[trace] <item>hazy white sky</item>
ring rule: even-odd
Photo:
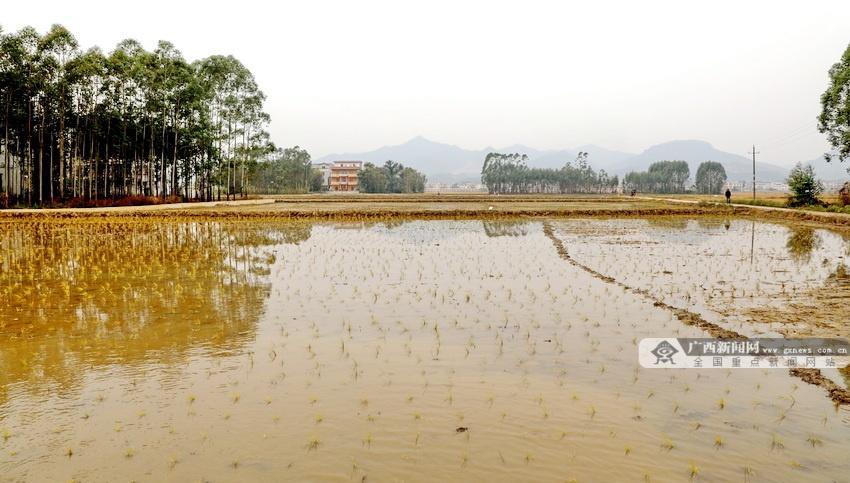
[[[248,0],[210,1],[148,0],[143,2],[34,0],[5,2],[0,23],[7,32],[29,24],[43,32],[56,22],[70,28],[84,47],[97,45],[109,52],[120,39],[135,38],[151,49],[159,38],[172,41],[189,61],[212,54],[233,54],[251,69],[268,97],[272,139],[279,145],[302,145],[316,157],[332,152],[368,150],[419,136],[475,149],[521,143],[540,148],[570,148],[586,142],[635,153],[653,144],[675,139],[703,139],[726,151],[743,154],[756,142],[764,161],[786,164],[815,157],[827,149],[815,121],[828,70],[850,42],[850,1],[779,1],[643,2],[436,1],[362,0],[281,2]]]

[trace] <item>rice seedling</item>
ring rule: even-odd
[[[773,434],[772,437],[771,444],[770,446],[771,450],[783,450],[785,447],[783,441],[775,434]]]
[[[318,450],[321,444],[321,442],[319,438],[315,437],[311,439],[307,443],[306,447],[308,452],[316,450]]]
[[[342,230],[327,224],[314,226],[310,243],[275,246],[285,263],[273,267],[270,294],[263,299],[269,310],[247,329],[237,327],[239,336],[224,336],[211,343],[199,337],[199,346],[221,349],[197,375],[208,378],[204,405],[193,402],[199,417],[196,424],[229,410],[248,435],[232,441],[246,448],[278,443],[281,436],[262,427],[270,400],[286,412],[286,431],[307,442],[310,430],[328,429],[331,419],[335,430],[377,434],[388,425],[398,425],[386,435],[389,443],[412,442],[419,458],[426,458],[426,443],[418,429],[432,405],[461,409],[470,417],[469,426],[501,416],[497,431],[475,433],[479,443],[502,451],[496,456],[504,463],[505,444],[517,430],[552,436],[540,440],[539,464],[524,468],[528,479],[547,479],[551,455],[569,445],[573,457],[593,458],[598,444],[623,451],[623,462],[643,466],[648,455],[633,449],[634,432],[656,427],[657,418],[672,414],[683,424],[669,431],[682,459],[657,461],[659,475],[672,475],[711,450],[711,445],[691,445],[680,437],[700,421],[728,446],[731,433],[744,453],[763,432],[719,426],[709,410],[705,420],[699,415],[722,395],[728,402],[727,411],[737,407],[725,390],[739,391],[746,385],[719,372],[697,379],[689,374],[675,378],[637,369],[617,352],[603,362],[601,352],[610,344],[627,354],[640,339],[660,330],[664,323],[671,335],[683,324],[665,310],[613,283],[596,280],[568,263],[553,263],[549,252],[536,245],[541,237],[522,238],[528,249],[516,251],[502,237],[461,256],[448,249],[469,245],[472,235],[465,228],[457,246],[443,236],[461,223],[419,223],[401,228]],[[570,257],[672,306],[685,300],[711,308],[700,293],[715,295],[715,304],[726,303],[730,287],[712,286],[710,270],[686,272],[689,265],[668,276],[659,274],[695,250],[674,244],[670,263],[652,265],[654,244],[636,244],[628,259],[622,258],[625,246],[577,241],[569,246]],[[178,418],[183,414],[159,414],[148,407],[147,421],[123,428],[127,440],[140,445],[139,431],[151,431],[151,436],[166,441],[163,418]],[[782,434],[802,442],[809,431],[789,412]],[[761,417],[761,410],[773,407],[772,395],[762,391],[764,404],[754,411],[753,423],[768,427],[775,414]],[[139,377],[133,400],[149,403],[153,378]],[[573,243],[568,221],[554,221],[555,235]],[[581,386],[584,404],[559,413],[549,413],[566,399],[578,401]],[[664,299],[666,291],[649,286],[653,277],[671,286],[674,299]],[[299,395],[314,391],[322,403],[298,404]],[[269,359],[254,357],[255,371],[249,373],[250,350],[266,350]],[[737,287],[736,299],[744,283],[731,268],[723,274]],[[693,394],[657,389],[665,381],[673,388],[691,384]],[[772,390],[783,375],[774,370],[761,389]],[[136,410],[113,412],[123,401],[124,396],[110,404],[110,414],[125,418]],[[480,479],[481,460],[466,466],[470,479]],[[221,451],[223,443],[215,436],[203,445],[212,453]],[[329,419],[322,425],[304,424],[320,410]],[[229,394],[239,388],[246,400],[230,406]],[[304,466],[294,479],[315,477],[312,469]],[[253,340],[248,349],[222,339]],[[318,468],[333,451],[312,456]],[[429,420],[451,422],[451,415],[436,413]],[[400,463],[386,457],[381,464],[391,471]],[[582,469],[583,480],[600,476],[592,469]],[[336,322],[324,322],[322,315],[345,314]],[[245,314],[251,311],[222,308],[221,314]],[[152,447],[151,461],[168,457]],[[404,315],[385,317],[397,307],[405,307]],[[707,280],[703,289],[688,282],[697,278]],[[267,405],[241,405],[258,397]],[[813,400],[800,398],[799,406],[812,407]],[[692,330],[683,326],[681,337],[693,336]],[[480,410],[494,407],[498,397],[501,407],[494,412]],[[570,436],[556,428],[570,424]],[[606,226],[618,226],[626,221],[605,221]],[[237,379],[242,387],[224,386]],[[779,287],[764,283],[760,291]],[[226,324],[215,322],[217,329],[226,331]],[[730,260],[737,260],[738,251],[732,249]],[[622,411],[638,402],[635,412]],[[162,467],[151,478],[162,479]],[[772,468],[760,476],[776,476]],[[206,461],[201,451],[193,458]],[[667,237],[658,245],[671,246]],[[818,462],[821,455],[805,455]],[[639,237],[638,232],[617,236]],[[583,223],[598,228],[598,221]],[[397,410],[409,403],[408,412]]]
[[[689,464],[689,476],[690,480],[693,480],[698,476],[699,472],[699,467],[697,466],[692,462],[690,463]]]

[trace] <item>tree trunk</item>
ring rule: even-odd
[[[80,147],[80,139],[82,136],[82,152],[84,153],[85,146],[84,141],[85,137],[80,135],[80,123],[79,114],[77,114],[75,140],[73,146],[73,152],[71,162],[72,194],[73,198],[78,196],[78,175],[77,171],[79,163]]]
[[[92,129],[91,140],[92,145],[91,147],[92,153],[91,162],[93,166],[94,175],[90,178],[89,183],[90,193],[93,188],[94,199],[98,200],[98,159],[100,152],[98,141],[95,135],[98,129],[97,117],[95,117],[95,123],[93,131]],[[90,171],[91,173],[91,166]]]
[[[179,107],[179,100],[175,107],[173,115],[174,143],[173,149],[172,168],[172,195],[178,195],[177,184],[177,169],[178,139],[179,128],[178,125],[177,114]]]
[[[4,179],[5,202],[7,208],[9,206],[10,194],[9,186],[11,179],[9,147],[9,123],[11,100],[11,90],[6,97],[5,121],[4,146],[4,174],[3,181]]]
[[[60,165],[59,182],[59,191],[60,199],[64,199],[65,173],[65,145],[64,141],[65,125],[64,102],[64,94],[60,92],[59,132],[59,141],[58,145],[59,151],[59,161]]]
[[[43,153],[44,149],[44,134],[46,113],[46,109],[42,106],[41,124],[38,137],[39,141],[38,168],[39,177],[38,184],[38,196],[39,206],[43,205],[44,165]]]
[[[166,173],[165,152],[165,144],[166,138],[165,134],[166,128],[166,116],[164,111],[162,116],[161,151],[161,186],[160,197],[166,197],[167,179]]]
[[[51,137],[49,157],[49,168],[48,172],[49,192],[51,206],[54,202],[54,186],[53,179],[54,163],[53,148],[54,138],[54,134],[55,133],[51,132]]]
[[[153,162],[154,156],[154,126],[153,121],[149,116],[147,123],[150,127],[148,159],[147,180],[146,190],[149,196],[155,196],[154,177],[154,166]]]
[[[32,206],[32,181],[33,170],[32,163],[33,165],[32,147],[32,101],[30,97],[28,101],[27,139],[27,170],[28,174],[26,178],[27,180],[27,192],[28,204]],[[21,170],[22,182],[22,187],[23,185],[24,169]]]
[[[108,190],[107,184],[109,176],[109,169],[110,159],[109,150],[110,146],[111,124],[111,117],[107,117],[107,131],[105,141],[106,145],[105,145],[104,168],[103,173],[104,177],[103,192],[104,199],[110,194],[110,190]]]

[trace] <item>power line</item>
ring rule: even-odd
[[[813,128],[811,130],[803,131],[799,132],[795,134],[779,140],[773,143],[767,143],[768,146],[772,148],[776,148],[799,142],[803,140],[806,140],[821,133]],[[763,143],[763,148],[765,145]]]
[[[817,126],[811,122],[807,122],[793,129],[788,131],[783,135],[775,136],[767,140],[764,144],[771,145],[775,143],[784,141],[785,139],[793,137],[801,133],[809,131],[813,129],[817,132]]]

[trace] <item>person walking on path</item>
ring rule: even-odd
[[[727,188],[727,189],[725,192],[726,203],[729,204],[731,203],[731,192],[729,188]]]

